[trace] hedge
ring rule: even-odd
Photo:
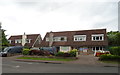
[[[108,54],[103,54],[102,56],[101,54],[99,60],[113,60],[118,61],[120,58],[120,56],[116,55]]]
[[[110,47],[109,50],[112,55],[116,55],[120,56],[120,46],[115,46],[117,47]]]
[[[71,51],[67,53],[61,52],[56,53],[55,56],[64,57],[76,57],[76,55],[77,49],[75,49],[71,50]]]
[[[24,48],[22,52],[23,55],[29,55],[29,53],[30,49]]]

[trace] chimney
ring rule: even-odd
[[[27,37],[24,31],[24,34],[22,36],[22,46],[24,46],[26,42]]]
[[[49,47],[51,47],[53,43],[53,35],[52,30],[49,34]]]

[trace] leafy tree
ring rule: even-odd
[[[120,46],[120,32],[116,34],[116,38],[115,36],[117,46]]]
[[[110,31],[112,32],[108,32],[107,34],[108,38],[108,42],[109,46],[116,46],[120,45],[119,43],[120,41],[120,32],[116,31],[117,32]]]
[[[9,46],[9,43],[6,37],[5,32],[7,30],[1,29],[1,24],[0,26],[0,49],[4,49],[4,48]]]

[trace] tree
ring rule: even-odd
[[[116,38],[115,36],[117,46],[120,46],[120,32],[116,34]]]
[[[108,42],[109,46],[120,46],[120,32],[116,31],[116,32],[111,31],[107,33],[108,38]]]
[[[9,43],[6,37],[5,32],[7,30],[1,29],[1,23],[0,25],[0,49],[2,49],[3,51],[4,48],[9,46]]]

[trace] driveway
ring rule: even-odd
[[[87,65],[90,66],[88,65],[93,66],[118,66],[118,64],[104,63],[100,61],[98,61],[99,57],[96,57],[92,54],[88,55],[80,55],[78,56],[78,60],[74,61],[65,62],[63,63],[72,64],[76,64]]]

